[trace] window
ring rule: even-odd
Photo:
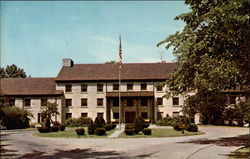
[[[28,106],[27,107],[31,106],[31,99],[24,99],[24,106]]]
[[[87,106],[87,100],[88,102],[87,98],[82,98],[81,101],[81,106]]]
[[[177,97],[173,97],[173,105],[179,105],[179,98]]]
[[[115,119],[119,119],[119,113],[115,112],[113,114],[113,118]]]
[[[46,98],[42,98],[41,101],[41,106],[47,106],[47,99]]]
[[[118,105],[119,107],[119,98],[115,98],[113,101],[113,106],[117,107]]]
[[[147,84],[141,84],[141,90],[147,90]]]
[[[163,112],[157,112],[157,120],[161,120],[163,116]]]
[[[72,99],[66,99],[66,104],[67,108],[68,106],[72,106]]]
[[[157,98],[157,105],[163,105],[163,99],[161,98]]]
[[[66,120],[72,118],[72,113],[66,113]]]
[[[147,106],[148,105],[147,101],[148,103],[147,99],[141,99],[141,106]]]
[[[157,91],[162,91],[163,90],[163,86],[161,85],[157,85],[156,87]]]
[[[236,96],[230,96],[230,104],[236,104]]]
[[[173,112],[173,117],[178,117],[179,116],[179,112]]]
[[[103,84],[97,84],[97,92],[103,92]]]
[[[88,117],[88,113],[81,113],[81,117]]]
[[[72,92],[72,85],[67,84],[66,87],[65,91],[66,89],[66,92]]]
[[[103,114],[105,113],[97,113],[97,117],[103,117]]]
[[[141,116],[143,119],[147,119],[148,117],[148,113],[146,112],[141,112]]]
[[[38,113],[37,116],[37,122],[40,123],[41,123],[41,113]]]
[[[81,84],[81,92],[87,92],[88,85],[86,84]]]
[[[103,98],[98,98],[97,101],[97,106],[103,106]]]
[[[15,106],[15,99],[9,99],[9,106]]]
[[[133,106],[134,105],[133,100],[134,99],[127,99],[127,106]]]
[[[113,90],[119,90],[119,84],[113,84]]]
[[[127,84],[127,90],[133,90],[133,84]]]

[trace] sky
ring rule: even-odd
[[[23,69],[27,75],[34,77],[56,77],[62,66],[62,58],[71,58],[76,64],[85,63],[104,63],[110,61],[118,61],[119,39],[120,34],[122,38],[122,51],[123,63],[131,63],[160,62],[162,59],[168,62],[172,62],[176,59],[172,54],[172,49],[166,50],[164,46],[156,47],[157,43],[163,40],[170,35],[182,30],[185,25],[183,21],[175,21],[174,17],[178,15],[189,11],[189,7],[182,1],[139,1],[135,2],[129,1],[72,1],[46,1],[42,2],[34,1],[1,1],[1,19],[0,27],[1,35],[0,39],[1,61],[1,67],[5,67],[8,65],[14,64]]]

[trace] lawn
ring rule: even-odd
[[[235,151],[230,154],[229,155],[228,159],[248,159],[248,158],[250,155],[250,146],[249,146],[247,147],[246,147],[239,149]]]
[[[126,135],[124,132],[118,136],[121,138],[143,138],[150,137],[148,138],[157,137],[178,137],[185,136],[196,135],[205,134],[202,132],[191,132],[185,131],[183,135],[181,132],[182,131],[176,131],[172,129],[156,128],[152,128],[152,135],[145,135],[142,133],[141,132],[137,135],[130,135],[132,136]]]
[[[115,132],[116,129],[111,130],[106,132],[106,135],[101,136],[93,135],[88,135],[87,130],[87,128],[85,128],[85,135],[77,137],[79,136],[76,134],[75,129],[67,129],[64,131],[52,132],[46,133],[42,133],[36,132],[34,135],[41,137],[46,137],[63,138],[80,138],[78,137],[83,138],[104,138],[110,135]]]

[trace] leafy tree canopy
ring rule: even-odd
[[[0,68],[0,78],[26,78],[26,74],[23,69],[19,68],[14,64],[10,65],[6,65],[8,66],[5,68]]]
[[[234,87],[237,85],[243,85],[247,84],[249,65],[249,29],[249,12],[250,8],[247,0],[186,0],[185,3],[190,6],[191,11],[180,15],[175,18],[175,20],[182,20],[187,23],[183,30],[167,37],[166,39],[158,43],[156,46],[165,45],[167,49],[171,47],[174,48],[173,53],[177,58],[178,67],[172,75],[172,78],[165,83],[169,86],[169,93],[177,94],[184,93],[187,91],[196,89],[206,91],[211,91],[215,92],[222,89],[229,89]]]

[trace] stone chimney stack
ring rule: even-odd
[[[63,59],[63,66],[70,67],[72,67],[74,64],[73,60],[71,59]]]

